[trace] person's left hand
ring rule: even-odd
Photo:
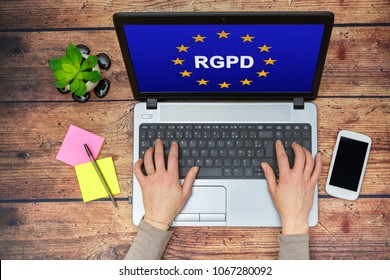
[[[199,167],[192,167],[188,172],[185,178],[183,185],[180,184],[179,177],[178,154],[178,146],[177,142],[172,142],[169,154],[167,168],[165,168],[164,151],[162,140],[158,139],[156,141],[155,148],[151,147],[146,152],[144,158],[137,161],[134,166],[134,173],[140,184],[143,196],[143,202],[145,210],[145,214],[144,219],[150,224],[155,227],[165,230],[169,229],[169,223],[171,223],[184,206],[191,194],[192,186],[197,174]],[[142,164],[144,164],[147,176],[141,171]]]

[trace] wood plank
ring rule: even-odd
[[[105,51],[112,59],[112,67],[107,71],[102,72],[103,77],[108,78],[111,83],[110,93],[103,100],[133,99],[127,75],[115,33],[114,31],[68,31],[66,32],[0,33],[0,60],[4,63],[0,63],[0,84],[4,93],[0,97],[0,101],[27,100],[72,100],[71,95],[61,95],[53,86],[54,80],[52,73],[47,64],[47,60],[63,55],[66,47],[69,42],[88,45],[94,55]],[[349,28],[343,27],[334,29],[329,50],[319,94],[321,96],[390,96],[390,46],[390,27],[367,27]],[[91,100],[99,100],[93,93]]]
[[[0,152],[0,189],[2,199],[47,199],[80,198],[80,192],[73,166],[54,160],[70,124],[74,124],[106,138],[99,157],[112,156],[115,164],[119,182],[122,192],[118,197],[126,197],[131,194],[132,179],[133,107],[135,102],[125,102],[100,102],[84,104],[70,103],[0,103]],[[325,98],[316,100],[319,116],[319,149],[323,154],[324,167],[320,181],[320,194],[325,194],[324,186],[332,153],[332,148],[335,143],[337,132],[342,129],[347,129],[367,134],[373,139],[373,144],[364,183],[362,190],[362,194],[389,194],[388,183],[390,176],[390,160],[388,156],[390,144],[389,118],[390,106],[390,99]]]
[[[86,27],[104,27],[113,26],[112,19],[112,14],[120,11],[143,12],[189,12],[212,11],[319,11],[329,10],[335,12],[335,23],[379,23],[388,22],[390,9],[388,1],[384,0],[361,1],[355,0],[347,1],[341,0],[319,1],[267,1],[245,0],[209,1],[205,0],[199,1],[173,0],[135,0],[122,2],[109,0],[91,1],[64,1],[60,3],[44,1],[22,1],[2,0],[0,4],[1,15],[0,24],[1,28],[63,28]]]
[[[88,204],[74,202],[68,203],[0,203],[0,259],[122,259],[130,246],[137,230],[131,223],[131,207],[125,202],[119,202],[119,209],[114,209],[111,204],[96,202]],[[310,250],[312,259],[390,259],[389,240],[389,232],[390,219],[387,214],[390,209],[389,199],[359,199],[353,202],[330,198],[319,200],[320,214],[320,224],[311,230]],[[175,231],[163,257],[165,259],[276,259],[278,252],[277,236],[279,228],[207,227],[178,227]]]

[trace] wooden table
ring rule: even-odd
[[[54,1],[2,0],[0,4],[0,213],[0,259],[120,259],[124,257],[137,231],[131,220],[132,206],[127,202],[132,193],[132,140],[134,99],[131,92],[112,21],[112,13],[119,11],[306,11],[328,10],[335,12],[335,22],[319,94],[315,101],[319,114],[319,149],[323,154],[324,166],[319,183],[319,224],[311,230],[310,250],[312,259],[390,259],[390,190],[390,148],[390,4],[388,0],[363,1],[352,0],[306,1],[264,1],[244,0],[222,1],[148,0],[114,1],[110,0],[84,1],[71,0],[61,4]],[[275,259],[278,253],[277,228],[252,228],[182,227],[176,229],[163,258],[168,259]],[[108,199],[83,204],[74,168],[54,159],[70,124],[74,124],[106,138],[99,157],[113,156],[122,193],[118,196],[119,210],[115,209]],[[111,89],[106,99],[98,100],[94,95],[87,104],[74,103],[70,95],[60,95],[53,86],[52,73],[47,63],[48,59],[61,56],[69,42],[88,45],[94,54],[105,52],[112,58],[112,67],[102,75],[111,81]],[[326,194],[324,186],[337,133],[342,128],[367,134],[373,139],[373,145],[360,198],[351,202],[333,198]]]

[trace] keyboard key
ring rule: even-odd
[[[150,146],[150,141],[146,140],[147,141],[141,141],[141,147],[144,148],[149,148]]]
[[[246,177],[250,177],[253,176],[253,169],[251,168],[245,168],[244,172]]]
[[[190,140],[189,142],[189,146],[190,148],[194,148],[197,147],[197,141],[195,140]]]
[[[195,149],[192,149],[191,152],[191,156],[194,157],[198,157],[199,155],[199,150]]]
[[[180,149],[179,155],[180,153],[181,157],[189,157],[190,155],[190,149],[186,148],[184,149]]]
[[[209,151],[210,153],[209,152],[210,157],[217,157],[218,155],[218,150],[217,149],[213,149]]]
[[[209,155],[209,151],[206,149],[201,149],[200,152],[200,156],[203,157],[208,157]]]
[[[273,138],[273,131],[259,131],[258,136],[260,139],[264,139]]]
[[[207,141],[207,147],[210,148],[215,148],[216,146],[216,141],[212,140],[208,140],[210,141]]]
[[[204,167],[200,167],[198,172],[197,174],[197,178],[212,177],[222,177],[222,168],[216,168]],[[179,174],[180,178],[184,178],[191,167],[183,167],[179,168]]]
[[[235,143],[235,147],[239,148],[243,147],[244,143],[242,140],[236,140]]]
[[[180,140],[179,143],[179,147],[181,148],[185,148],[189,145],[188,144],[187,140]]]
[[[244,171],[243,168],[233,168],[233,176],[238,177],[242,177],[244,175]]]
[[[231,177],[232,175],[232,169],[230,168],[223,168],[223,175],[226,177]]]
[[[305,140],[303,140],[303,147],[309,151],[311,152],[311,141]]]
[[[311,134],[310,131],[303,131],[303,138],[310,138]]]
[[[224,159],[223,164],[225,166],[231,166],[232,164],[232,160],[230,159]]]
[[[195,165],[201,167],[204,165],[204,160],[200,158],[199,158],[195,160]]]
[[[191,167],[195,165],[195,160],[192,158],[187,158],[186,161],[186,165],[187,167]]]
[[[265,155],[267,157],[273,157],[274,151],[273,153],[274,149],[274,145],[273,141],[264,141]]]
[[[205,166],[208,167],[212,167],[213,165],[213,160],[209,158],[205,159]]]

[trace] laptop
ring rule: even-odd
[[[311,101],[317,97],[334,19],[334,15],[329,12],[278,12],[274,13],[115,13],[114,22],[134,98],[138,101],[134,109],[133,162],[137,161],[154,142],[156,138],[163,139],[166,157],[172,140],[179,142],[179,170],[181,183],[190,167],[196,165],[200,167],[191,196],[184,208],[174,221],[172,226],[216,226],[273,227],[281,225],[280,217],[272,202],[260,163],[265,160],[272,166],[278,178],[278,169],[274,146],[276,139],[281,139],[285,146],[291,167],[294,159],[290,144],[296,141],[315,154],[317,150],[317,108]],[[134,224],[138,224],[144,215],[141,190],[137,179],[133,175],[132,218]],[[315,226],[318,221],[318,191],[316,186],[314,203],[309,216],[309,226]]]

